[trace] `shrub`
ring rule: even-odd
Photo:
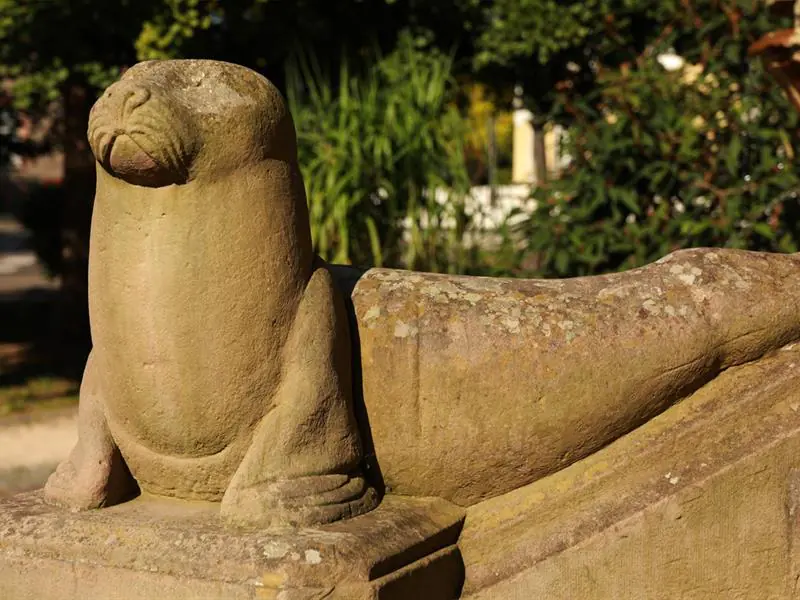
[[[354,73],[343,58],[337,79],[324,71],[314,57],[300,56],[290,66],[287,77],[287,96],[298,132],[298,154],[306,185],[313,239],[317,252],[335,262],[455,272],[467,271],[476,261],[475,251],[466,241],[471,225],[463,207],[470,183],[464,158],[465,122],[452,103],[452,58],[436,51],[419,47],[410,36],[404,36],[394,52],[365,61],[368,66],[365,72]],[[447,200],[434,196],[436,190],[447,190]]]
[[[749,3],[691,2],[689,10],[675,11],[659,29],[660,35],[620,64],[604,64],[625,54],[626,48],[607,48],[592,61],[596,84],[591,92],[582,96],[566,81],[559,88],[553,117],[571,123],[567,152],[574,161],[562,179],[537,189],[538,208],[521,230],[527,241],[525,251],[535,257],[538,273],[548,276],[573,276],[625,269],[645,264],[681,247],[713,246],[784,252],[796,252],[800,243],[800,212],[797,201],[800,182],[795,167],[798,117],[781,90],[757,62],[747,63],[746,47],[777,24]],[[687,62],[683,68],[670,72],[661,67],[656,57],[674,47]]]

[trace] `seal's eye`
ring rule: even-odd
[[[167,99],[160,98],[141,85],[123,80],[112,85],[93,107],[89,125],[89,142],[96,158],[109,173],[131,184],[149,187],[159,187],[187,182],[189,157],[185,119],[180,119]]]

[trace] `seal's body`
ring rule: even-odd
[[[160,470],[168,469],[177,494],[220,498],[251,438],[254,426],[270,406],[281,378],[282,350],[310,275],[311,260],[298,261],[296,246],[288,253],[287,234],[299,233],[274,229],[274,223],[297,221],[284,206],[263,199],[295,195],[292,178],[285,163],[276,162],[265,166],[284,189],[264,185],[270,178],[237,172],[197,189],[197,183],[156,189],[131,186],[104,173],[100,174],[91,245],[90,280],[91,313],[94,347],[93,357],[103,389],[108,423],[129,463],[136,463],[139,483],[162,488]],[[192,471],[208,462],[214,472],[198,479]],[[261,412],[251,409],[257,397],[265,403]],[[224,198],[224,207],[214,200]]]
[[[264,78],[242,67],[210,61],[154,61],[135,66],[97,102],[90,118],[89,139],[99,165],[90,252],[90,314],[94,346],[82,381],[79,445],[49,481],[45,492],[50,501],[86,509],[117,501],[131,491],[129,471],[144,491],[185,498],[223,500],[223,514],[235,521],[262,523],[318,523],[369,510],[377,500],[359,473],[361,449],[351,407],[350,348],[342,303],[322,262],[313,255],[303,187],[297,164],[293,124],[279,94]]]
[[[359,336],[363,399],[369,423],[368,454],[374,454],[387,488],[402,495],[442,497],[465,507],[521,487],[564,468],[613,442],[701,388],[724,370],[756,359],[800,339],[800,255],[769,254],[726,249],[694,249],[675,252],[654,264],[623,273],[561,280],[529,280],[454,276],[374,269],[361,276],[352,294]]]

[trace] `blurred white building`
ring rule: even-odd
[[[512,180],[513,184],[536,184],[537,180],[534,147],[536,142],[533,124],[533,113],[524,107],[522,99],[522,89],[518,86],[516,90],[517,97],[514,102],[513,125]],[[549,177],[557,177],[568,162],[562,151],[562,144],[564,132],[562,127],[555,125],[547,125],[544,133],[545,161],[545,167]]]

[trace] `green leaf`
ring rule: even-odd
[[[753,224],[753,230],[761,236],[767,239],[771,240],[775,239],[775,233],[769,225],[762,222]]]

